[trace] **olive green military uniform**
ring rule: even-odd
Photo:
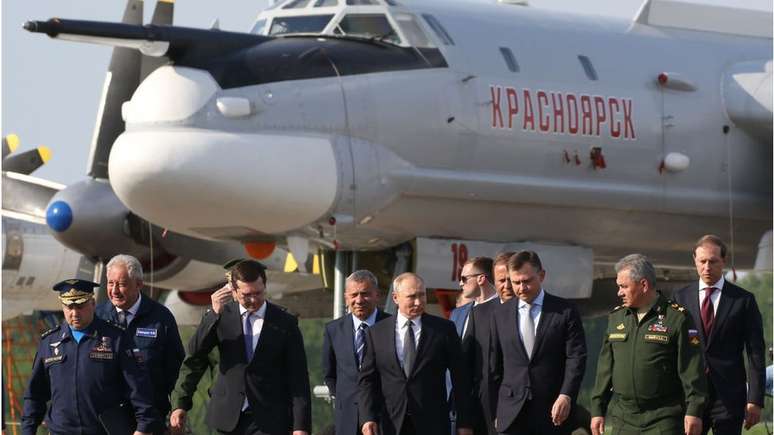
[[[605,416],[606,412],[611,416],[607,421],[613,428],[613,435],[646,434],[663,435],[684,434],[684,415],[701,417],[707,396],[707,386],[698,333],[687,311],[682,307],[668,300],[660,292],[655,303],[639,322],[636,310],[618,306],[609,314],[608,325],[598,363],[596,383],[592,395],[591,416]]]

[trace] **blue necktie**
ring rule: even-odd
[[[366,347],[365,334],[368,327],[368,323],[362,322],[359,326],[355,336],[355,340],[356,356],[358,364],[358,369],[361,368]]]
[[[251,317],[253,313],[249,312],[246,312],[244,326],[244,336],[245,350],[248,364],[251,361],[254,353],[253,340],[253,331]]]

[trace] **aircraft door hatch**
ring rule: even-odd
[[[443,95],[446,112],[442,114],[445,124],[457,133],[451,136],[458,138],[455,148],[473,153],[478,142],[480,127],[478,107],[480,103],[477,97],[476,87],[480,85],[478,77],[470,73],[459,71],[450,71],[448,84]]]

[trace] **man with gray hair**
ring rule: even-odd
[[[322,350],[322,366],[324,379],[330,393],[335,399],[335,423],[336,433],[351,435],[360,434],[358,423],[358,407],[357,394],[359,373],[366,349],[365,338],[368,328],[391,315],[377,308],[379,291],[377,278],[369,270],[356,270],[345,281],[345,301],[349,314],[333,320],[325,325]]]
[[[125,334],[132,338],[137,348],[135,358],[146,367],[153,386],[153,397],[154,407],[163,418],[171,409],[169,397],[175,386],[185,353],[174,317],[167,307],[140,293],[143,286],[143,272],[141,264],[135,257],[128,255],[117,255],[107,263],[107,293],[109,301],[97,307],[96,314],[100,318],[125,328]],[[153,434],[163,434],[167,430],[162,423],[153,429]]]
[[[591,428],[593,435],[604,433],[606,413],[611,416],[614,433],[640,434],[649,433],[661,433],[699,435],[702,430],[702,415],[707,398],[707,385],[703,366],[698,332],[685,308],[668,300],[655,289],[656,276],[654,267],[643,254],[631,254],[621,259],[616,265],[618,294],[623,304],[613,309],[608,318],[608,324],[598,362],[596,383],[592,393]]]

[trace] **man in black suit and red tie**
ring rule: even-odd
[[[391,315],[378,309],[379,290],[377,278],[368,270],[359,270],[352,273],[345,281],[345,303],[350,313],[326,324],[323,338],[322,357],[323,376],[330,393],[335,399],[335,430],[338,435],[360,435],[358,412],[358,377],[366,349],[365,343],[367,330]]]
[[[584,332],[580,315],[573,305],[563,299],[547,293],[542,287],[545,274],[538,254],[532,251],[522,251],[513,255],[508,262],[509,275],[516,298],[496,307],[490,327],[492,339],[492,381],[498,388],[495,416],[495,428],[500,434],[534,435],[569,434],[572,429],[567,422],[577,398],[585,367],[587,353]]]
[[[700,283],[688,286],[673,293],[675,301],[687,308],[697,326],[697,330],[691,332],[701,341],[709,382],[710,395],[703,420],[704,435],[711,427],[714,435],[741,434],[742,424],[747,428],[759,423],[764,400],[765,370],[765,346],[763,336],[762,318],[754,296],[749,292],[727,281],[723,277],[727,248],[719,236],[705,235],[696,242],[693,256]],[[748,364],[746,371],[743,354],[746,350]]]
[[[366,338],[366,351],[360,374],[359,383],[361,431],[365,435],[447,435],[450,431],[449,406],[446,395],[446,370],[450,371],[457,418],[457,434],[462,435],[472,435],[467,406],[470,394],[470,386],[462,355],[460,340],[453,323],[445,319],[425,313],[426,293],[424,282],[417,274],[405,273],[398,276],[393,282],[393,298],[399,310],[396,315],[369,328]],[[381,429],[376,425],[381,418]],[[379,415],[383,408],[386,415]]]

